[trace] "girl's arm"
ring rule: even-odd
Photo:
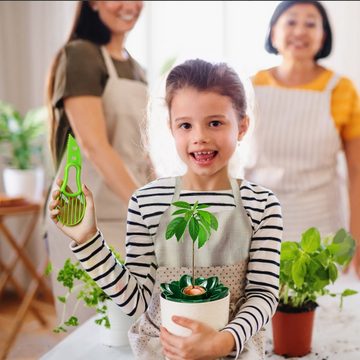
[[[357,247],[356,253],[354,257],[353,263],[357,274],[360,279],[360,199],[360,155],[359,157],[360,149],[360,137],[355,139],[344,141],[344,146],[347,162],[349,182],[349,190],[350,212],[350,231],[352,235],[356,241]]]
[[[131,174],[120,156],[109,143],[105,127],[106,121],[102,106],[101,98],[96,96],[77,96],[64,99],[64,107],[72,129],[79,144],[86,157],[89,159],[111,190],[124,202],[128,203],[132,193],[140,186]]]
[[[130,316],[144,312],[148,305],[152,294],[157,268],[154,250],[154,245],[150,236],[149,231],[141,216],[135,194],[129,202],[126,247],[126,261],[125,265],[120,264],[115,258],[109,249],[102,236],[101,232],[97,230],[95,210],[91,192],[84,186],[84,192],[87,204],[84,218],[78,225],[68,228],[57,221],[58,190],[52,193],[53,201],[49,204],[51,217],[60,229],[68,236],[75,241],[69,246],[86,271],[109,296]]]
[[[247,278],[247,284],[245,288],[245,301],[234,319],[225,327],[223,331],[229,331],[234,337],[236,345],[236,349],[231,355],[237,358],[243,350],[246,342],[259,331],[263,326],[269,322],[276,310],[278,302],[280,259],[280,250],[283,226],[280,205],[277,199],[272,193],[268,193],[267,201],[262,203],[252,199],[248,207],[259,209],[263,212],[248,210],[250,218],[253,222],[254,231],[250,247],[250,257],[248,265]],[[248,197],[257,199],[260,195],[255,192]],[[261,192],[258,188],[257,192]]]

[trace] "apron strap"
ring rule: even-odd
[[[110,77],[118,77],[118,75],[113,62],[108,52],[105,47],[106,46],[101,46],[101,50],[106,66],[107,69]]]
[[[230,178],[230,182],[232,190],[234,197],[236,207],[237,206],[242,203],[241,199],[240,198],[240,194],[239,185],[237,181],[238,180],[234,178]]]
[[[332,92],[332,91],[336,86],[338,83],[340,77],[339,74],[335,73],[333,75],[328,82],[328,84],[326,86],[325,91],[329,91]]]
[[[173,197],[171,202],[178,201],[179,199],[180,194],[181,190],[181,176],[176,176],[175,179],[175,189]]]

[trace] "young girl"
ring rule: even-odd
[[[119,264],[111,254],[96,224],[95,211],[91,192],[84,186],[87,204],[84,220],[77,226],[69,228],[57,223],[58,227],[74,240],[70,247],[89,274],[110,297],[130,316],[140,312],[144,313],[129,331],[130,343],[137,358],[146,360],[167,358],[171,360],[184,359],[264,359],[264,353],[262,328],[272,317],[278,303],[279,251],[282,233],[281,209],[277,199],[271,191],[243,180],[231,179],[228,174],[228,162],[248,127],[244,88],[237,74],[225,64],[213,64],[200,60],[190,60],[174,68],[169,74],[166,84],[166,101],[169,112],[171,130],[178,153],[187,166],[187,172],[182,177],[158,179],[134,192],[129,204],[128,213],[126,246],[127,252],[125,265]],[[173,335],[161,326],[159,310],[159,284],[165,281],[175,280],[184,273],[190,273],[191,259],[191,239],[186,239],[179,243],[173,240],[165,240],[165,230],[172,212],[170,204],[180,198],[192,203],[196,201],[210,205],[209,210],[216,214],[219,222],[219,228],[197,255],[197,275],[206,277],[216,275],[230,288],[231,296],[230,320],[227,326],[218,332],[199,322],[175,316],[173,321],[192,330],[192,336],[184,338]],[[53,200],[50,205],[51,215],[56,223],[58,190],[52,194]]]

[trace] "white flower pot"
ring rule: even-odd
[[[38,202],[42,200],[44,187],[44,170],[41,168],[23,170],[10,168],[5,168],[3,172],[3,177],[5,192],[8,196],[13,197],[23,197],[35,202]]]
[[[199,303],[181,303],[168,300],[160,296],[161,314],[161,319],[162,325],[170,332],[176,335],[185,337],[191,335],[191,330],[178,325],[171,320],[172,316],[176,315],[185,317],[202,322],[217,330],[221,329],[228,324],[229,318],[230,292],[227,296],[221,299],[214,301]]]
[[[107,309],[107,313],[110,323],[110,329],[106,328],[101,324],[100,331],[100,339],[101,343],[107,346],[114,346],[112,347],[120,346],[124,346],[129,344],[128,335],[128,331],[131,326],[135,321],[137,317],[133,316],[131,317],[123,313],[122,309],[114,302],[110,300],[105,302]]]

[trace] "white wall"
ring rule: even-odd
[[[220,60],[229,62],[244,77],[253,73],[258,69],[276,64],[278,60],[276,56],[267,54],[263,47],[264,39],[269,18],[278,1],[213,1],[209,2],[195,1],[146,1],[143,13],[136,27],[127,40],[130,52],[147,68],[150,85],[153,86],[158,81],[161,67],[168,58],[177,56],[177,63],[187,58],[201,57],[216,61]],[[54,54],[67,37],[73,17],[74,1],[0,1],[0,99],[11,102],[24,113],[29,108],[43,104],[45,78]],[[360,1],[322,1],[328,10],[334,31],[334,47],[332,55],[322,63],[348,76],[360,87],[360,69],[358,65],[360,57]]]

